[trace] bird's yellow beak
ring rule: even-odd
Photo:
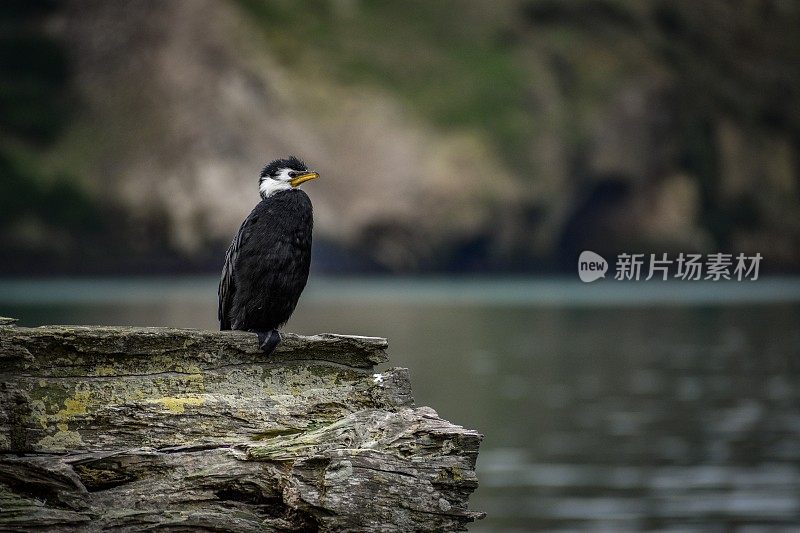
[[[313,180],[319,178],[319,174],[315,172],[308,172],[303,174],[302,174],[295,177],[289,182],[292,187],[296,187],[308,181]]]

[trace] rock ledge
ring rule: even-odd
[[[306,337],[287,333],[277,351],[267,358],[258,349],[255,334],[159,328],[50,326],[34,328],[15,327],[13,319],[0,320],[0,530],[138,531],[160,529],[175,531],[428,531],[459,530],[483,514],[467,510],[468,497],[478,485],[474,470],[482,435],[440,419],[433,409],[414,406],[408,371],[398,367],[376,375],[373,366],[387,361],[386,339],[325,334]]]

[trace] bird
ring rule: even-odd
[[[221,330],[243,330],[257,333],[260,350],[270,355],[282,340],[278,329],[289,320],[306,285],[310,269],[313,222],[312,204],[307,194],[298,187],[302,184],[319,177],[319,173],[310,170],[302,160],[294,156],[273,161],[264,166],[259,176],[260,201],[243,222],[227,250],[218,288],[218,317]]]

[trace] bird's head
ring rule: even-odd
[[[275,160],[266,165],[261,172],[260,176],[259,187],[262,198],[266,198],[279,191],[286,190],[296,187],[308,181],[318,178],[319,174],[309,170],[304,162],[294,156],[287,157],[289,158]]]

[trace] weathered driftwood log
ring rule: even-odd
[[[481,435],[443,420],[429,407],[414,408],[407,369],[397,368],[373,375],[373,365],[386,361],[386,339],[325,334],[309,337],[287,334],[277,351],[268,357],[259,351],[255,334],[156,328],[46,326],[27,329],[0,319],[0,531],[54,530],[289,531],[424,531],[460,529],[482,514],[467,511],[467,498],[477,485],[474,469]]]

